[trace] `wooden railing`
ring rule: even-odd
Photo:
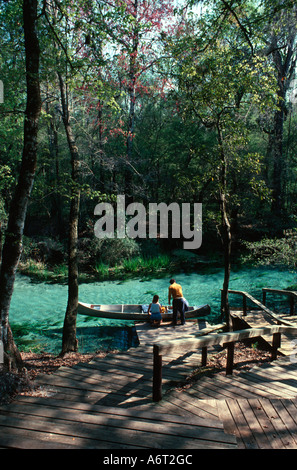
[[[228,293],[240,295],[243,297],[243,316],[247,316],[247,299],[253,303],[255,305],[261,310],[262,310],[266,313],[272,318],[280,325],[284,325],[294,327],[297,325],[289,321],[285,320],[280,317],[259,301],[249,294],[247,292],[234,290],[228,290]]]
[[[198,349],[202,349],[202,366],[206,366],[207,356],[207,349],[209,346],[220,345],[227,348],[227,355],[226,374],[232,374],[233,369],[234,349],[234,344],[239,341],[249,338],[254,338],[266,335],[272,335],[272,359],[276,359],[277,350],[280,346],[282,333],[292,333],[297,335],[297,327],[275,325],[271,326],[258,328],[250,328],[238,331],[213,334],[207,334],[203,336],[194,335],[190,338],[184,338],[166,341],[155,344],[153,349],[154,353],[153,370],[153,401],[160,401],[162,398],[162,356],[173,351],[194,351]],[[200,333],[204,334],[202,329]]]
[[[295,299],[297,299],[297,292],[295,291],[291,291],[279,289],[265,288],[263,288],[262,291],[263,304],[266,305],[266,296],[267,292],[273,293],[276,294],[285,295],[289,297],[290,305],[290,314],[293,315],[294,313],[294,309]]]

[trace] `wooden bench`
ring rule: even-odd
[[[258,328],[252,328],[231,332],[227,332],[212,334],[207,334],[203,336],[194,335],[190,338],[184,338],[173,340],[169,340],[154,344],[153,351],[153,401],[160,401],[162,398],[162,356],[173,351],[195,351],[202,348],[202,366],[206,366],[207,356],[207,349],[209,346],[220,345],[227,348],[227,355],[226,374],[232,374],[233,369],[234,347],[235,343],[249,338],[255,338],[266,335],[272,335],[272,359],[276,359],[277,349],[281,346],[281,333],[292,333],[297,335],[297,327],[278,325]]]

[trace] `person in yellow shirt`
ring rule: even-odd
[[[176,283],[175,279],[170,279],[170,283],[168,295],[168,302],[170,306],[171,300],[171,296],[172,298],[173,315],[173,319],[172,323],[174,327],[177,323],[177,316],[178,312],[180,312],[181,324],[184,325],[185,323],[185,313],[187,309],[186,303],[184,298],[183,296],[182,287],[181,285]]]

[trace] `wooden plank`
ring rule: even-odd
[[[271,444],[265,433],[264,434],[262,428],[254,413],[253,409],[250,405],[250,400],[238,399],[238,404],[240,408],[246,419],[247,424],[256,442],[259,449],[271,449]]]
[[[199,383],[193,384],[192,383],[191,390],[187,392],[195,396],[196,398],[201,399],[209,399],[209,398],[213,399],[217,399],[217,391],[212,388],[213,387],[208,387],[207,384]]]
[[[266,396],[269,398],[271,395],[269,385],[267,386],[262,384],[257,380],[251,382],[249,378],[247,379],[244,374],[242,377],[239,375],[234,376],[231,378],[223,376],[218,374],[217,376],[212,379],[205,379],[201,380],[201,384],[198,389],[203,391],[203,380],[205,380],[205,385],[207,387],[206,382],[211,383],[208,381],[212,380],[214,390],[217,389],[218,391],[217,396],[219,400],[221,396],[222,397],[221,393],[224,393],[224,389],[225,390],[229,397],[240,398],[253,398],[259,396]],[[197,389],[198,382],[192,388]],[[276,396],[279,396],[278,392]]]
[[[63,397],[67,397],[67,399],[83,401],[89,401],[90,403],[94,403],[101,400],[106,398],[107,394],[106,392],[93,392],[89,390],[82,390],[65,386],[61,386],[57,385],[56,386],[50,385],[49,386],[41,384],[36,390],[35,394],[46,396],[50,399],[53,397],[56,398],[63,399]],[[117,401],[126,399],[126,395],[124,393],[123,395],[117,394]],[[108,395],[111,400],[114,395],[110,392]]]
[[[110,362],[113,368],[117,368],[122,371],[123,374],[125,370],[133,371],[135,373],[139,374],[143,374],[147,372],[148,375],[152,376],[152,363],[153,365],[152,357],[148,356],[145,362],[141,362],[136,359],[132,360],[125,359],[125,360],[116,358]],[[164,356],[164,370],[167,371],[166,376],[174,378],[178,372],[185,373],[185,368],[190,371],[191,365],[183,362],[183,356],[180,356],[178,359],[170,360],[170,358]],[[106,362],[100,365],[101,370],[109,370]]]
[[[288,397],[293,397],[297,395],[297,389],[295,385],[290,385],[290,381],[287,375],[281,376],[277,375],[273,370],[269,369],[263,370],[254,370],[245,374],[245,377],[250,379],[257,378],[257,380],[262,382],[265,386],[279,391],[281,397],[285,398]]]
[[[78,408],[73,408],[71,402],[66,403],[52,400],[50,405],[44,400],[27,400],[16,404],[3,407],[3,411],[7,413],[25,413],[31,415],[56,417],[58,415],[60,419],[72,419],[77,421],[102,423],[108,422],[112,420],[113,426],[131,427],[130,420],[135,426],[139,425],[141,429],[146,428],[150,430],[156,430],[156,426],[168,426],[172,427],[176,424],[181,426],[181,434],[185,428],[186,434],[190,434],[200,428],[223,430],[223,427],[219,421],[190,416],[189,416],[185,423],[184,417],[172,414],[161,414],[152,405],[150,411],[142,411],[137,409],[131,410],[108,407],[104,407],[96,405],[86,406],[81,406]]]
[[[247,420],[245,416],[242,412],[242,409],[240,408],[237,400],[227,400],[226,402],[229,408],[231,415],[236,426],[236,436],[241,439],[241,441],[246,449],[259,449],[258,445],[248,425]]]
[[[149,393],[151,390],[151,380],[146,381],[140,376],[134,380],[128,380],[123,376],[119,377],[118,375],[113,378],[111,383],[110,377],[105,374],[97,375],[96,377],[92,376],[90,377],[85,374],[77,374],[73,371],[59,370],[59,372],[54,374],[55,377],[63,378],[63,377],[71,379],[75,381],[81,382],[89,384],[98,384],[98,381],[100,381],[101,385],[105,387],[109,390],[112,389],[116,390],[120,388],[130,387],[140,381],[142,382],[141,385],[142,389],[147,391]]]
[[[85,367],[94,370],[98,370],[98,371],[103,373],[104,372],[109,375],[112,376],[116,374],[122,375],[133,378],[137,378],[140,376],[147,380],[151,378],[152,376],[152,366],[151,368],[147,368],[147,370],[135,370],[131,368],[125,367],[125,368],[120,366],[116,364],[107,364],[103,363],[98,365],[94,364],[89,364]]]
[[[0,446],[2,436],[18,436],[27,438],[28,436],[34,439],[34,435],[39,440],[48,440],[62,444],[82,445],[82,448],[95,448],[100,449],[133,448],[140,449],[147,448],[139,441],[135,441],[136,433],[126,431],[124,435],[113,436],[107,428],[98,429],[96,434],[93,429],[88,429],[85,425],[73,423],[70,429],[69,424],[61,421],[58,423],[54,420],[31,417],[29,420],[27,415],[20,415],[19,418],[2,416],[0,414]],[[128,443],[129,435],[131,440]],[[13,444],[18,448],[16,443]],[[131,445],[132,441],[135,444]],[[150,436],[143,436],[145,438]],[[33,449],[35,448],[33,443]]]
[[[283,403],[291,417],[294,423],[295,424],[291,426],[295,429],[297,428],[297,403],[296,399],[282,399],[281,402]]]
[[[160,354],[164,355],[173,350],[184,350],[185,348],[190,349],[190,348],[195,350],[206,346],[221,345],[232,342],[241,341],[244,339],[260,337],[266,335],[272,335],[275,333],[282,333],[290,331],[292,333],[297,334],[297,328],[288,326],[283,326],[274,325],[265,327],[258,328],[252,328],[226,333],[212,334],[200,337],[188,339],[189,338],[183,339],[183,338],[170,341],[165,341],[158,343],[154,343],[158,346]]]
[[[225,431],[230,434],[232,434],[237,437],[238,450],[239,449],[244,449],[245,447],[244,443],[237,428],[236,422],[234,421],[233,416],[228,406],[228,400],[217,400],[217,406],[220,418],[224,426]]]
[[[79,390],[84,390],[92,392],[107,393],[119,393],[120,395],[124,395],[127,393],[131,394],[131,393],[135,394],[139,396],[146,396],[147,394],[145,391],[136,386],[133,382],[128,383],[124,386],[110,383],[90,383],[86,381],[85,382],[68,378],[69,377],[60,377],[53,374],[50,376],[46,376],[42,378],[39,378],[38,383],[41,384],[53,385],[55,386],[71,388]]]
[[[271,396],[275,395],[280,398],[290,398],[296,396],[296,390],[294,387],[287,385],[283,382],[276,380],[277,375],[270,375],[267,370],[263,371],[256,369],[252,369],[239,376],[248,380],[252,383],[257,383],[259,388],[266,390],[270,390],[272,395]]]
[[[151,447],[153,443],[162,442],[162,443],[179,445],[183,448],[188,445],[188,440],[196,441],[199,445],[199,441],[209,441],[230,444],[234,443],[233,437],[226,434],[220,429],[204,426],[198,426],[186,423],[175,423],[167,422],[166,426],[158,421],[149,421],[133,418],[128,419],[120,416],[108,416],[99,414],[79,413],[75,411],[67,409],[52,410],[47,407],[38,407],[34,406],[30,407],[28,405],[25,407],[21,406],[14,408],[6,415],[4,411],[1,411],[0,424],[8,425],[17,427],[22,426],[28,427],[35,426],[42,430],[46,429],[51,432],[69,435],[95,438],[101,441],[128,443],[137,438],[142,447]]]
[[[38,450],[42,449],[43,450],[53,449],[58,450],[63,449],[76,449],[76,446],[71,438],[69,443],[62,443],[56,440],[52,440],[46,436],[40,436],[40,433],[32,432],[33,433],[26,432],[26,437],[24,437],[22,430],[12,429],[3,427],[5,428],[1,428],[3,435],[0,437],[1,445],[0,449],[22,449],[26,450],[31,449]]]
[[[284,387],[286,387],[290,390],[297,392],[297,390],[296,369],[295,371],[293,367],[290,371],[290,367],[289,365],[282,367],[275,365],[274,367],[266,368],[263,370],[261,372],[266,374],[268,380],[275,380],[275,377],[277,377],[278,381],[282,381]],[[254,372],[257,373],[259,369],[255,369]],[[260,371],[259,374],[260,375]]]
[[[284,377],[287,378],[292,381],[292,384],[296,383],[296,390],[297,388],[296,375],[297,371],[296,368],[296,364],[285,363],[283,364],[278,362],[273,364],[273,367],[272,372],[277,373],[279,378],[279,375]],[[269,368],[264,365],[263,366],[263,370],[269,370]]]
[[[250,399],[249,402],[258,420],[263,432],[266,435],[272,449],[283,449],[284,447],[276,429],[274,427],[272,423],[271,419],[269,419],[267,415],[263,409],[261,402],[257,399]]]
[[[110,374],[115,373],[119,370],[123,373],[126,371],[131,373],[131,363],[129,366],[129,361],[126,362],[114,360],[109,367],[107,364],[101,363],[100,367],[101,369],[108,370]],[[165,361],[164,368],[164,379],[170,379],[175,380],[177,376],[179,369],[184,376],[186,373],[182,364],[175,366],[174,370],[170,370],[170,364],[168,365]],[[146,372],[152,378],[152,367],[149,362],[145,365],[136,364],[133,368],[133,372],[138,374],[141,373],[145,374]]]
[[[181,392],[175,391],[171,391],[169,395],[165,395],[164,399],[162,402],[174,404],[182,410],[185,410],[194,415],[199,416],[206,419],[217,420],[218,416],[217,408],[209,404],[208,400],[202,400],[196,397],[191,389]]]
[[[252,398],[256,396],[257,394],[254,389],[254,388],[244,381],[242,381],[238,380],[238,376],[234,376],[231,378],[223,376],[219,374],[218,374],[216,378],[216,382],[214,383],[220,383],[221,381],[221,386],[224,387],[228,390],[230,390],[234,392],[234,397],[239,396],[243,398]]]
[[[267,398],[271,397],[271,390],[266,386],[262,384],[257,380],[252,381],[250,378],[245,378],[245,376],[243,376],[237,375],[233,377],[233,383],[236,388],[238,386],[240,393],[242,389],[244,389],[251,392],[254,395],[248,398],[258,397],[256,396],[267,397]],[[277,392],[275,396],[279,395]]]
[[[9,449],[24,449],[28,450],[47,449],[97,449],[101,447],[97,440],[69,436],[37,431],[13,427],[0,426],[1,435],[0,436],[0,444]],[[144,449],[141,447],[137,447],[128,444],[112,443],[107,442],[100,448],[105,449]]]
[[[69,408],[73,410],[100,413],[105,413],[123,416],[129,418],[136,415],[136,417],[146,419],[149,421],[156,418],[155,416],[157,413],[159,422],[167,422],[167,421],[180,423],[180,419],[184,423],[184,407],[180,408],[171,402],[162,402],[162,404],[156,404],[151,401],[151,399],[147,402],[146,407],[142,407],[139,403],[137,407],[127,409],[120,407],[102,406],[100,405],[75,401],[67,400],[66,397],[62,400],[53,398],[50,400],[38,397],[19,397],[17,401],[25,404],[29,402],[53,407]],[[196,420],[193,424],[199,424],[200,420],[197,420],[197,416],[193,417],[193,413],[187,412],[187,422],[192,422],[192,418]],[[208,413],[206,417],[211,421],[213,425],[220,427],[220,423],[218,422]],[[205,418],[205,416],[201,416],[198,418]]]
[[[275,410],[277,410],[278,414],[282,420],[286,429],[287,429],[289,434],[292,438],[294,441],[294,447],[297,448],[297,430],[295,421],[293,420],[291,415],[287,409],[285,405],[286,405],[287,401],[279,400],[271,400],[271,404],[272,404]]]
[[[272,405],[270,400],[265,400],[261,399],[258,401],[260,401],[262,408],[263,409],[270,420],[274,428],[277,432],[282,442],[285,449],[291,449],[296,447],[294,441],[290,436],[285,428],[285,426],[274,407]]]
[[[204,378],[196,382],[192,387],[193,390],[197,391],[197,395],[200,396],[201,392],[213,397],[214,398],[219,399],[234,398],[238,395],[233,386],[229,387],[223,382],[209,378]]]

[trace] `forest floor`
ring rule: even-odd
[[[241,342],[235,344],[234,356],[233,375],[237,375],[244,371],[248,371],[256,365],[260,365],[264,363],[271,362],[271,351],[250,347]],[[213,376],[217,374],[225,375],[226,373],[227,349],[223,349],[217,353],[208,355],[207,361],[207,365],[203,367],[199,367],[193,371],[191,375],[183,382],[174,387],[180,390],[188,388],[200,378],[205,375],[209,376]]]
[[[22,356],[24,363],[24,370],[20,373],[8,372],[0,369],[0,404],[5,404],[10,402],[19,394],[26,393],[27,396],[29,393],[36,394],[36,389],[34,385],[34,381],[40,374],[51,374],[62,366],[71,367],[80,362],[90,362],[95,354],[86,354],[74,353],[68,354],[63,357],[47,353],[37,353],[23,352]],[[271,352],[247,346],[242,343],[237,343],[234,354],[234,375],[244,370],[248,370],[256,364],[260,364],[271,360]],[[175,388],[181,389],[190,387],[192,383],[199,379],[204,374],[210,375],[219,373],[224,374],[226,363],[227,350],[223,350],[208,357],[208,363],[206,367],[199,367],[182,383],[176,384]],[[108,354],[118,352],[116,351],[96,352],[96,356],[100,355],[102,357]]]

